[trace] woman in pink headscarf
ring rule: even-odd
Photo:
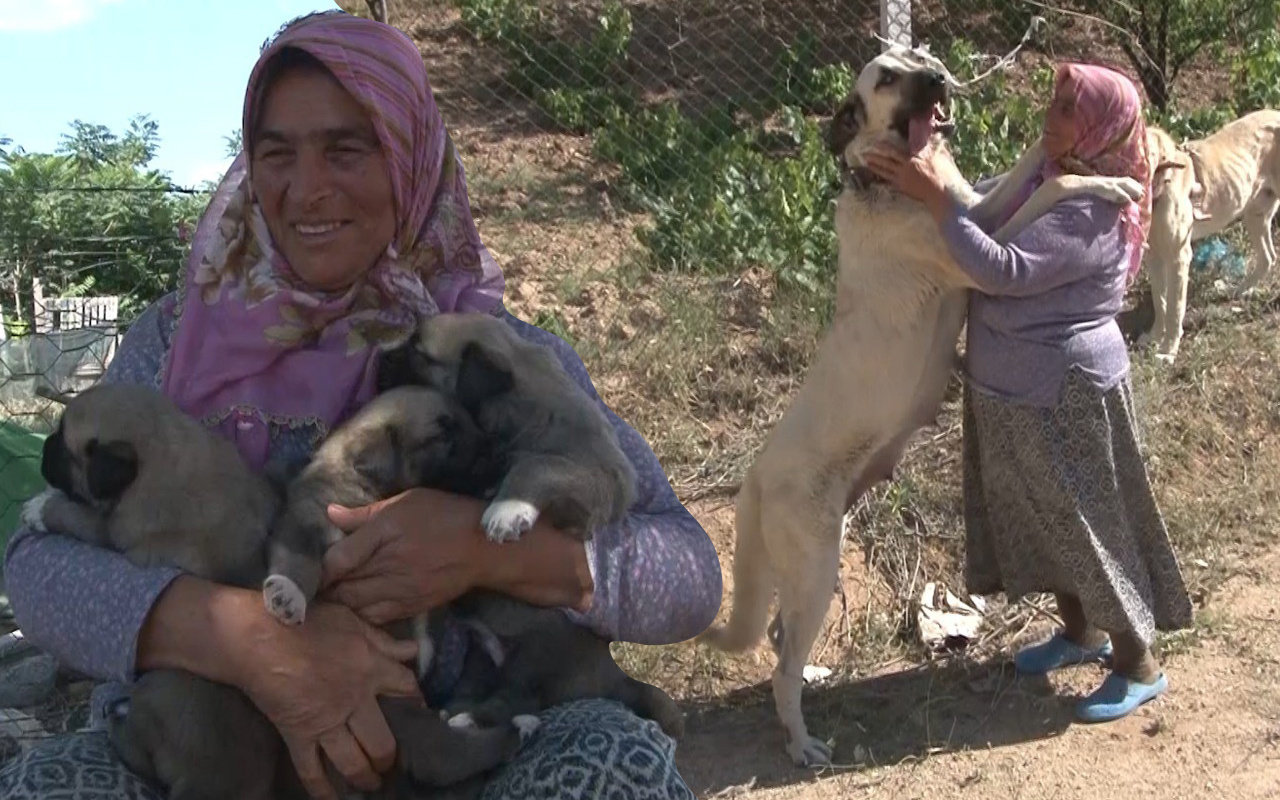
[[[437,110],[417,46],[395,28],[336,12],[308,16],[286,27],[263,52],[249,79],[243,114],[245,153],[235,160],[200,221],[180,289],[149,308],[130,328],[103,381],[143,383],[161,388],[186,412],[233,441],[251,466],[304,461],[325,434],[373,396],[378,353],[406,339],[421,316],[466,311],[494,314],[525,339],[549,348],[610,420],[637,474],[637,500],[620,524],[597,532],[588,546],[541,523],[516,542],[491,545],[480,530],[483,500],[418,489],[366,508],[331,510],[335,523],[351,533],[325,556],[327,594],[297,627],[282,626],[266,613],[260,592],[221,586],[164,568],[141,568],[110,552],[61,534],[21,530],[12,538],[5,564],[8,591],[25,637],[79,672],[107,681],[95,694],[93,730],[51,740],[0,769],[0,796],[13,800],[68,794],[87,800],[159,797],[120,764],[104,738],[103,714],[124,712],[125,685],[150,668],[181,668],[240,688],[277,726],[310,793],[335,798],[321,766],[326,759],[356,788],[373,789],[397,749],[375,699],[378,694],[417,694],[420,690],[404,662],[415,654],[413,643],[395,643],[373,626],[417,615],[477,587],[502,591],[532,603],[563,608],[570,618],[611,639],[657,644],[692,639],[712,621],[721,601],[720,564],[708,536],[677,499],[648,444],[601,403],[580,360],[561,339],[510,316],[502,307],[503,277],[473,225],[462,167]],[[645,799],[692,798],[674,766],[674,742],[615,702],[599,700],[571,704],[546,711],[541,729],[486,787],[485,798],[540,798],[614,795]],[[447,701],[466,660],[481,657],[467,629],[454,626],[441,635],[425,692],[433,706]]]
[[[1116,322],[1126,287],[1141,262],[1150,212],[1149,199],[1121,206],[1092,196],[1060,201],[1006,245],[996,243],[950,199],[934,171],[931,151],[912,157],[883,148],[868,161],[877,174],[931,209],[954,259],[979,287],[970,294],[967,332],[964,431],[964,483],[967,585],[975,595],[1005,591],[1011,600],[1032,592],[1054,592],[1064,627],[1046,641],[1016,653],[1017,670],[1034,675],[1083,662],[1111,662],[1111,672],[1099,688],[1076,704],[1077,719],[1092,722],[1121,718],[1167,689],[1167,680],[1149,650],[1157,630],[1181,629],[1191,623],[1191,604],[1148,478],[1138,440],[1126,345]],[[1132,80],[1105,67],[1069,63],[1059,66],[1043,132],[1044,165],[993,224],[998,228],[1045,178],[1064,173],[1131,177],[1150,188],[1141,99]]]

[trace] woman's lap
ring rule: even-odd
[[[676,771],[673,742],[653,722],[639,718],[618,703],[602,700],[589,700],[552,708],[542,715],[543,724],[513,762],[504,767],[486,788],[482,800],[596,797],[663,800],[694,797]],[[49,739],[0,768],[0,796],[8,800],[164,800],[117,759],[103,731],[84,731]]]

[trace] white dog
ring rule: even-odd
[[[1270,227],[1280,203],[1280,111],[1260,110],[1237,119],[1205,139],[1190,141],[1178,147],[1166,132],[1153,126],[1147,130],[1153,178],[1152,183],[1153,208],[1147,263],[1155,316],[1150,336],[1156,343],[1156,358],[1172,363],[1179,349],[1185,312],[1193,242],[1220,232],[1238,220],[1243,221],[1253,250],[1252,266],[1238,288],[1242,294],[1256,287],[1268,274],[1277,257]]]
[[[889,477],[916,429],[934,420],[955,362],[955,347],[965,316],[969,279],[952,260],[935,223],[922,205],[879,183],[863,165],[862,154],[883,139],[915,151],[927,143],[945,150],[945,133],[951,128],[949,72],[925,50],[896,46],[871,61],[860,73],[853,91],[832,120],[829,146],[845,166],[846,182],[835,212],[839,251],[836,313],[799,392],[746,475],[737,499],[734,602],[729,623],[709,631],[703,638],[723,650],[742,651],[756,644],[763,633],[775,588],[781,605],[771,630],[778,663],[773,675],[773,691],[789,754],[801,766],[829,763],[831,750],[824,742],[809,735],[801,710],[802,673],[836,586],[844,513],[872,484]],[[1000,231],[1002,238],[1067,195],[1090,191],[1120,202],[1141,196],[1142,187],[1131,179],[1068,176],[1044,183],[1028,202],[1028,209]],[[947,185],[980,223],[1038,168],[1042,151],[1037,143],[984,199],[976,195],[948,157]]]

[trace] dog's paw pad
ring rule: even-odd
[[[517,540],[534,525],[539,515],[539,509],[527,501],[515,499],[506,499],[493,502],[486,508],[481,521],[489,540],[495,542],[504,542]]]
[[[446,721],[450,728],[468,730],[474,730],[479,727],[470,712],[464,712],[453,716]]]
[[[516,715],[511,719],[512,724],[516,727],[519,732],[521,744],[525,744],[539,728],[541,724],[540,719],[534,715]]]
[[[47,488],[27,501],[22,507],[21,516],[21,523],[37,532],[47,532],[44,516],[44,508],[57,489]]]
[[[304,623],[307,603],[304,593],[291,579],[283,575],[273,574],[264,581],[263,588],[264,602],[268,611],[281,622],[290,625],[296,625]]]

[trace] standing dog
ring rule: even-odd
[[[1280,200],[1280,111],[1260,109],[1230,123],[1206,138],[1177,145],[1165,131],[1151,126],[1148,138],[1153,168],[1153,207],[1147,259],[1155,316],[1150,336],[1156,343],[1156,358],[1171,363],[1179,350],[1185,313],[1193,242],[1222,231],[1238,220],[1244,223],[1253,252],[1252,266],[1238,288],[1243,293],[1253,289],[1267,276],[1277,257],[1271,228]]]
[[[882,140],[913,152],[931,145],[946,153],[945,137],[951,128],[949,72],[926,50],[894,46],[867,64],[830,126],[830,149],[843,165],[846,181],[834,214],[839,246],[836,313],[801,388],[746,475],[737,499],[734,602],[729,622],[703,635],[711,645],[737,652],[755,645],[764,631],[774,590],[779,594],[779,608],[771,630],[779,662],[773,674],[773,691],[789,754],[800,766],[828,763],[832,752],[826,743],[809,735],[801,709],[802,672],[836,585],[844,512],[874,483],[889,478],[914,432],[934,419],[951,374],[971,282],[951,258],[936,225],[923,206],[878,182],[862,164],[862,154]],[[939,161],[952,192],[978,221],[990,218],[1039,166],[1042,150],[1035,144],[991,192],[979,199],[948,157]],[[1032,211],[1082,191],[1127,201],[1136,187],[1131,179],[1069,177],[1045,182],[1027,202]],[[1007,225],[999,234],[1006,238],[1017,232]]]

